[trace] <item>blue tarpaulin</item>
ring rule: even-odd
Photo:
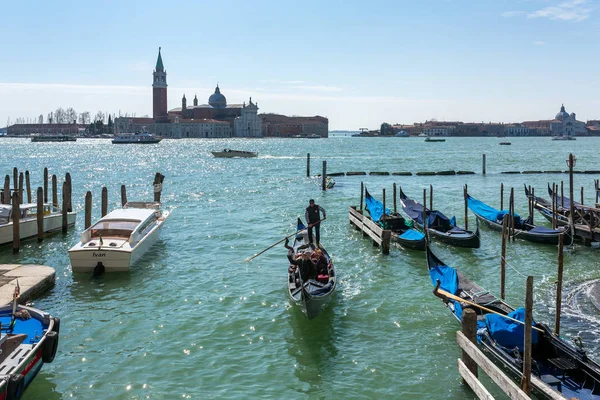
[[[384,214],[391,214],[390,210],[386,208],[384,213],[383,204],[371,196],[365,188],[365,197],[366,209],[369,213],[371,217],[374,222],[378,222]]]
[[[432,210],[426,209],[426,215],[428,227],[445,232],[451,229],[457,223],[454,216],[451,220],[441,212],[436,210]],[[423,223],[423,205],[407,197],[401,193],[403,204],[403,209],[413,220],[422,225]]]
[[[509,214],[509,210],[498,210],[468,195],[468,206],[474,213],[479,215],[485,219],[491,221],[498,223],[502,223],[504,215]],[[521,218],[518,214],[514,214],[515,219],[518,223],[522,224],[523,222]]]
[[[524,325],[513,321],[496,314],[487,314],[485,318],[488,331],[492,338],[500,345],[506,348],[511,349],[518,347],[521,352],[523,351],[524,339]],[[525,312],[524,308],[520,308],[508,314],[508,316],[519,321],[525,321]],[[532,329],[532,345],[538,342],[538,332]],[[536,325],[534,321],[532,325]]]
[[[418,231],[414,229],[409,229],[401,235],[399,237],[403,239],[409,240],[413,240],[418,241],[422,240],[425,236],[423,233]]]
[[[432,282],[435,287],[439,279],[440,283],[440,288],[454,295],[455,295],[458,289],[458,277],[455,269],[451,267],[443,265],[437,265],[429,270],[430,277]]]

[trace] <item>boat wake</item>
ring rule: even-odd
[[[594,295],[594,289],[598,290],[600,283],[600,279],[595,279],[589,281],[581,282],[571,287],[567,288],[567,291],[562,308],[562,317],[565,321],[564,326],[574,325],[579,330],[578,334],[583,340],[583,342],[588,344],[587,349],[591,347],[596,354],[600,354],[600,313],[598,309],[598,305]]]

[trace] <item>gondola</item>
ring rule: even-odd
[[[511,374],[514,379],[520,379],[522,375],[523,360],[524,325],[474,306],[448,298],[439,289],[496,312],[524,322],[524,308],[515,309],[464,276],[459,270],[448,266],[427,249],[427,263],[430,277],[434,287],[434,294],[442,299],[449,310],[458,321],[462,321],[463,308],[471,308],[477,313],[477,341],[482,350]],[[541,331],[532,329],[532,374],[539,379],[531,381],[534,392],[538,397],[547,398],[540,388],[545,384],[568,398],[589,399],[600,399],[600,365],[589,358],[581,346],[575,347],[559,336],[555,336],[547,325],[533,322],[533,326]]]
[[[383,229],[387,229],[391,231],[391,238],[403,247],[409,249],[424,251],[426,246],[426,238],[423,233],[415,229],[398,213],[393,213],[388,209],[383,210],[383,204],[371,196],[367,190],[365,190],[365,198],[366,208],[370,215],[373,221],[381,225]]]
[[[467,230],[456,225],[455,218],[450,219],[439,211],[426,209],[427,227],[428,234],[432,238],[454,246],[470,248],[480,248],[480,238],[478,225],[476,232]],[[400,198],[403,210],[412,220],[417,227],[423,229],[423,205],[407,197],[400,188]]]
[[[298,217],[297,226],[298,235],[297,233],[293,244],[291,257],[295,259],[301,258],[304,253],[313,255],[321,253],[319,262],[323,263],[323,269],[314,274],[310,271],[306,272],[308,277],[300,273],[300,268],[295,265],[291,264],[288,270],[288,292],[291,299],[295,304],[299,305],[308,318],[312,319],[319,315],[327,306],[330,302],[336,290],[336,277],[334,269],[333,262],[324,247],[320,243],[318,247],[313,243],[309,243],[308,234],[302,221]]]
[[[533,205],[535,209],[539,211],[541,215],[549,221],[552,222],[553,218],[552,204],[553,203],[545,199],[533,195]],[[557,219],[558,226],[565,226],[569,224],[569,218],[561,213],[560,206],[557,213],[558,221]],[[525,193],[528,198],[532,197],[532,195],[525,184]],[[550,192],[553,191],[549,187]]]
[[[515,225],[514,227],[515,237],[536,243],[545,244],[558,244],[560,234],[564,234],[564,243],[570,243],[573,239],[567,226],[556,229],[552,229],[532,224],[527,220],[522,219],[519,215],[514,214],[514,219]],[[468,194],[468,206],[475,215],[479,221],[490,228],[497,231],[502,231],[502,223],[504,215],[510,214],[507,210],[498,210],[476,199]]]

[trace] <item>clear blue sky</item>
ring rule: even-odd
[[[92,111],[151,114],[151,82],[157,51],[161,45],[169,86],[169,108],[179,106],[183,92],[190,102],[195,93],[203,104],[218,83],[230,103],[241,103],[250,96],[259,103],[260,111],[304,115],[324,115],[330,118],[330,129],[377,128],[382,121],[408,123],[434,118],[469,121],[515,121],[552,118],[564,101],[568,112],[576,112],[579,120],[600,119],[599,76],[600,2],[591,0],[455,1],[214,1],[58,1],[4,2],[0,32],[0,127],[10,118],[44,115],[59,106]]]

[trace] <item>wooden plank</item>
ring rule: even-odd
[[[479,380],[473,374],[466,366],[461,359],[458,359],[458,369],[460,374],[463,379],[473,391],[479,399],[490,400],[494,400],[494,398],[487,390]]]
[[[461,332],[457,330],[457,341],[460,347],[469,354],[469,356],[475,360],[480,368],[498,385],[500,389],[504,391],[512,400],[525,400],[530,398],[514,383],[512,379],[507,376],[490,360]]]
[[[372,231],[377,234],[377,236],[381,237],[383,230],[380,226],[367,217],[363,217],[363,224],[369,228]]]

